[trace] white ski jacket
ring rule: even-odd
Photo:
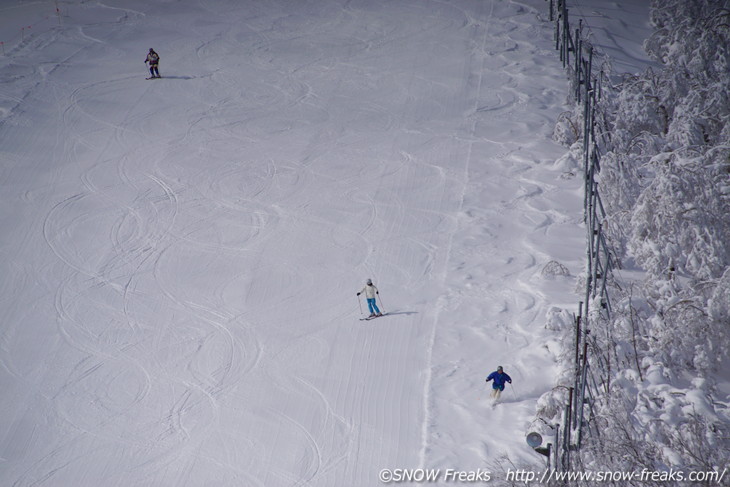
[[[365,294],[366,298],[370,299],[374,299],[378,291],[377,287],[374,285],[367,285],[357,294]]]

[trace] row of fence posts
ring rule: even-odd
[[[582,104],[583,118],[584,220],[587,231],[587,254],[585,300],[579,303],[579,314],[575,317],[574,354],[574,383],[568,388],[568,400],[563,412],[562,425],[553,426],[555,433],[554,444],[549,444],[548,467],[560,471],[571,470],[571,453],[580,449],[585,432],[600,437],[600,432],[592,422],[594,418],[594,407],[599,390],[608,391],[610,384],[607,379],[598,384],[592,372],[589,360],[589,350],[594,361],[598,361],[601,368],[611,369],[607,353],[603,359],[591,337],[591,327],[611,318],[611,302],[607,287],[612,272],[618,264],[608,244],[603,228],[606,213],[600,197],[596,177],[600,169],[600,155],[607,142],[596,138],[596,113],[601,96],[604,74],[601,70],[596,76],[592,71],[594,51],[593,46],[582,34],[582,20],[573,31],[569,19],[567,0],[547,0],[549,4],[549,20],[555,24],[555,47],[560,55],[560,59],[571,78],[571,91],[576,103]]]
[[[31,25],[23,25],[19,28],[20,34],[20,42],[23,43],[26,39],[26,33],[31,33],[34,26],[37,26],[50,19],[50,14],[42,20],[40,20]],[[55,10],[55,14],[59,26],[62,25],[62,14],[57,0],[53,0]],[[5,45],[7,41],[0,41],[0,52],[4,57],[6,54]],[[12,51],[13,44],[18,42],[17,37],[14,43],[12,38],[8,43]],[[37,27],[34,31],[38,31]],[[42,28],[41,32],[45,31]],[[47,26],[45,30],[49,29]]]

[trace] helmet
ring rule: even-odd
[[[372,283],[372,280],[371,279],[367,279],[367,280],[366,284],[369,285],[373,284]]]
[[[498,366],[497,369],[498,372],[502,372],[503,370],[502,366]]]
[[[151,48],[150,47],[149,52],[154,52],[154,50],[155,49]]]

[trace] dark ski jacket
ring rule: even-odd
[[[493,388],[496,389],[504,390],[505,382],[513,383],[510,376],[504,372],[500,373],[497,371],[490,373],[486,380],[488,382],[493,379]]]
[[[150,51],[145,61],[145,64],[149,62],[150,66],[157,66],[159,63],[159,59],[160,59],[159,55],[155,52],[154,51]]]

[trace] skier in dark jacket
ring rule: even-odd
[[[504,373],[502,366],[498,366],[496,371],[490,373],[488,377],[486,378],[486,382],[493,381],[492,390],[491,396],[493,397],[495,402],[500,398],[501,393],[505,387],[505,382],[512,383],[512,379],[508,374]]]
[[[150,78],[160,78],[158,67],[160,58],[158,54],[153,50],[155,49],[150,48],[149,52],[144,62],[149,64]]]

